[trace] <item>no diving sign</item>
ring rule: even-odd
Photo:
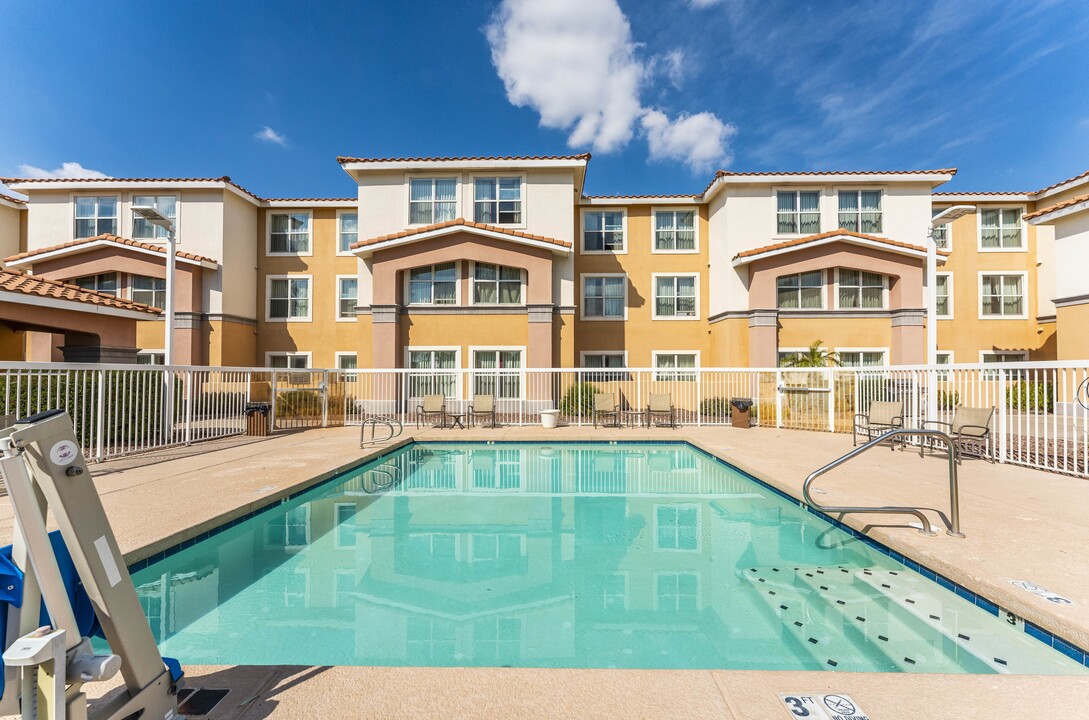
[[[850,696],[842,694],[780,694],[780,699],[793,718],[807,718],[811,720],[871,720]]]

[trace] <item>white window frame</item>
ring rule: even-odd
[[[839,220],[839,194],[850,192],[855,193],[858,200],[858,209],[856,213],[858,217],[858,228],[852,232],[871,235],[877,237],[887,237],[886,210],[885,206],[888,195],[886,188],[882,187],[837,187],[833,188],[835,219],[835,227],[838,229],[843,227]],[[861,224],[861,192],[879,192],[881,196],[879,213],[881,217],[881,232],[868,233],[863,230]]]
[[[653,505],[653,552],[682,553],[695,553],[700,552],[702,545],[702,531],[703,520],[701,512],[701,506],[697,503],[662,503]],[[665,508],[678,509],[694,509],[696,519],[695,534],[696,548],[681,548],[677,547],[669,548],[658,547],[659,531],[659,510]]]
[[[1028,271],[990,270],[983,270],[978,272],[976,288],[977,292],[977,315],[980,320],[1019,320],[1028,318],[1029,302],[1029,296]],[[1009,276],[1018,275],[1022,277],[1022,313],[1017,315],[988,315],[983,313],[983,277],[995,275],[1002,276]]]
[[[402,272],[403,280],[404,305],[409,308],[416,307],[458,307],[463,305],[463,293],[462,260],[453,260],[408,268]],[[427,267],[431,269],[433,275],[435,265],[448,263],[453,261],[455,280],[455,294],[453,303],[434,303],[434,279],[432,282],[431,302],[423,303],[411,302],[411,271]]]
[[[284,370],[288,371],[295,370],[303,371],[312,369],[312,351],[265,351],[265,368],[272,368],[271,361],[272,357],[304,357],[307,365],[303,368],[294,368],[289,366],[286,368],[275,368],[278,370]]]
[[[122,200],[121,195],[117,194],[92,192],[84,192],[71,195],[72,239],[86,239],[79,235],[77,228],[79,219],[88,219],[87,217],[81,218],[77,215],[78,199],[91,197],[96,199],[96,213],[95,217],[96,231],[95,235],[87,236],[88,237],[96,237],[102,234],[97,232],[97,225],[100,218],[97,214],[98,208],[98,204],[97,199],[105,197],[110,197],[114,198],[116,211],[113,217],[115,229],[113,234],[120,236],[122,233],[121,223],[122,207]]]
[[[403,368],[411,371],[410,358],[412,352],[455,352],[455,363],[453,368],[447,370],[430,368],[439,372],[455,373],[455,386],[454,395],[445,397],[456,401],[464,397],[463,392],[463,382],[465,375],[464,366],[462,360],[462,346],[406,346],[403,351]]]
[[[182,203],[179,194],[175,193],[157,194],[153,192],[147,195],[143,195],[133,192],[129,201],[129,209],[137,205],[136,198],[145,197],[150,197],[154,199],[153,207],[158,210],[158,199],[169,197],[174,199],[175,212],[173,219],[168,216],[174,227],[175,235],[179,234],[181,207]],[[130,235],[132,239],[144,242],[158,243],[166,241],[168,235],[166,230],[157,226],[152,226],[153,230],[152,238],[137,238],[135,230],[137,221],[143,219],[133,216],[132,221]]]
[[[581,362],[578,368],[595,371],[617,371],[627,369],[628,365],[628,351],[606,351],[580,351],[579,357]],[[622,359],[622,364],[620,368],[601,367],[601,368],[586,366],[586,356],[620,356]]]
[[[309,210],[302,210],[287,208],[268,209],[266,216],[266,233],[265,253],[267,257],[311,257],[314,253],[315,237],[313,212]],[[306,252],[273,252],[271,247],[272,219],[273,215],[306,215],[308,219],[308,247]]]
[[[334,354],[334,365],[335,369],[348,374],[343,377],[343,382],[356,382],[358,375],[349,369],[341,368],[340,361],[342,357],[352,356],[356,358],[356,366],[355,370],[359,370],[359,354],[355,351],[336,351]]]
[[[406,227],[423,227],[445,221],[436,221],[434,213],[434,180],[454,179],[455,183],[454,200],[454,219],[465,216],[462,211],[462,205],[463,179],[459,173],[416,173],[414,174],[406,174],[404,187],[405,197],[404,207],[406,212],[405,221]],[[411,186],[412,180],[424,180],[427,179],[432,180],[431,222],[417,223],[412,222],[411,202],[412,204]]]
[[[1021,356],[1021,360],[1011,361],[1008,362],[1025,362],[1029,360],[1029,351],[1006,351],[982,350],[979,353],[979,361],[981,364],[985,362],[984,358],[988,355],[1017,355]]]
[[[654,350],[651,354],[652,381],[657,382],[695,382],[699,380],[699,376],[701,365],[700,351],[696,350]],[[659,368],[657,364],[658,357],[664,355],[693,355],[695,360],[695,364],[693,368]],[[668,379],[664,379],[659,376],[660,371],[662,373],[671,373],[678,376],[683,373],[693,373],[695,377],[691,380],[684,380],[678,377]]]
[[[936,353],[936,361],[935,365],[940,368],[946,365],[952,365],[955,363],[954,356],[954,351],[948,350],[938,350]],[[949,381],[949,374],[948,370],[942,371],[944,370],[938,369],[936,375],[936,379],[940,381]],[[948,363],[942,363],[938,361],[945,354],[949,359]]]
[[[590,208],[584,208],[580,210],[579,241],[580,255],[626,255],[628,251],[628,216],[627,209],[622,207],[596,207]],[[585,244],[585,235],[586,229],[585,224],[587,215],[601,213],[618,213],[623,217],[621,225],[623,241],[622,248],[618,250],[587,250]]]
[[[524,269],[498,263],[470,261],[468,277],[468,304],[480,307],[524,307],[526,303],[527,281],[527,274]],[[486,264],[495,266],[497,270],[497,280],[495,281],[497,292],[496,296],[498,301],[499,294],[498,290],[499,286],[498,271],[502,268],[514,269],[519,271],[520,279],[519,303],[478,303],[475,298],[476,268],[478,264]],[[489,284],[494,281],[483,281]]]
[[[357,218],[357,223],[356,240],[359,241],[359,213],[357,208],[350,210],[337,210],[336,217],[336,256],[354,257],[354,253],[350,250],[341,250],[341,219],[342,215],[351,214],[355,214]]]
[[[1028,253],[1027,223],[1024,218],[1027,209],[1025,205],[1017,204],[1008,205],[988,206],[976,206],[977,251],[981,253]],[[982,215],[985,210],[994,210],[1001,211],[1015,209],[1020,211],[1020,224],[1021,246],[1012,248],[1000,247],[987,248],[982,245]],[[999,228],[1001,243],[1001,224]]]
[[[702,573],[697,570],[671,570],[669,571],[653,571],[653,577],[654,581],[652,606],[654,611],[660,610],[659,581],[661,577],[678,577],[682,575],[694,575],[696,579],[696,609],[701,611],[703,607],[702,598]],[[676,606],[670,610],[676,613]]]
[[[651,211],[650,244],[651,254],[690,255],[700,253],[700,214],[697,206],[652,207]],[[690,212],[693,216],[693,225],[694,245],[693,249],[658,249],[656,245],[657,222],[656,218],[659,213],[683,213]],[[674,234],[676,231],[676,219],[674,215]],[[625,233],[625,245],[627,240]]]
[[[629,571],[625,570],[605,574],[604,576],[606,583],[609,579],[618,577],[623,580],[622,609],[626,610],[629,609]],[[603,610],[610,610],[609,598],[617,596],[614,594],[610,594],[607,584],[603,583],[602,594]]]
[[[164,362],[162,363],[153,362],[149,363],[143,363],[144,366],[161,366],[165,363],[165,349],[140,349],[137,353],[138,356],[151,356],[162,355],[164,358]],[[141,365],[141,362],[136,364]]]
[[[934,229],[934,238],[937,249],[950,251],[952,248],[952,222],[948,222]],[[939,207],[932,207],[932,218],[950,208],[944,205]],[[944,244],[939,243],[936,232],[943,229],[945,237]]]
[[[493,374],[489,369],[476,368],[474,363],[476,352],[519,352],[519,395],[515,398],[501,397],[496,393],[493,400],[497,401],[524,400],[526,396],[526,370],[527,346],[480,345],[482,346],[468,346],[468,366],[467,371],[474,383],[476,374],[484,375]],[[503,373],[510,376],[515,373]]]
[[[823,187],[773,187],[772,194],[774,202],[773,209],[773,236],[794,238],[814,234],[819,234],[823,231],[825,210],[824,205],[825,195]],[[800,208],[798,196],[802,193],[814,193],[818,194],[818,229],[816,233],[804,233],[800,231],[800,209],[794,209],[793,215],[798,219],[799,231],[794,233],[780,232],[778,222],[779,218],[778,197],[779,193],[791,193],[795,195],[795,207]],[[838,194],[836,198],[837,208],[837,228],[838,226]]]
[[[122,280],[126,279],[125,273],[114,271],[107,271],[93,274],[78,276],[66,281],[69,284],[76,285],[86,290],[119,298],[119,299],[124,297]],[[99,284],[98,279],[107,275],[114,275],[115,290],[113,292],[98,289]],[[85,288],[79,285],[78,281],[87,278],[95,278],[95,288]]]
[[[336,322],[355,322],[359,319],[357,313],[347,317],[342,317],[340,312],[341,292],[341,281],[351,279],[356,281],[356,306],[358,306],[358,292],[359,286],[358,275],[354,274],[337,274],[335,277],[335,297],[334,310]]]
[[[809,311],[826,310],[828,303],[827,299],[828,289],[828,268],[817,270],[788,273],[775,277],[776,309],[789,312],[794,311]],[[821,303],[818,308],[805,308],[801,306],[801,293],[800,276],[811,272],[816,272],[820,273],[821,279],[819,287],[820,291],[819,295]],[[787,277],[790,276],[799,276],[799,287],[796,288],[799,301],[799,307],[783,307],[779,306],[779,286],[778,282],[781,277]]]
[[[136,292],[146,293],[151,292],[154,301],[154,293],[163,293],[163,303],[159,304],[154,302],[150,303],[144,303],[152,306],[161,308],[165,307],[166,290],[165,285],[166,281],[165,278],[159,278],[138,273],[129,273],[127,276],[126,289],[127,296],[130,301],[143,303],[143,300],[136,300],[134,296]],[[165,287],[161,290],[157,290],[135,289],[134,284],[136,277],[147,278],[163,282]]]
[[[685,321],[700,320],[700,297],[700,274],[691,272],[673,273],[665,272],[661,273],[652,273],[651,301],[652,305],[652,319],[666,321]],[[694,315],[659,315],[658,311],[657,280],[662,277],[676,278],[685,277],[694,278],[695,306]]]
[[[860,353],[860,362],[863,358],[861,356],[862,353],[881,353],[883,362],[878,366],[869,366],[861,364],[856,366],[842,366],[863,370],[876,367],[885,367],[889,366],[890,349],[886,347],[836,347],[834,351],[837,357],[841,357],[842,353]]]
[[[355,522],[355,517],[358,513],[358,508],[354,502],[347,502],[341,503],[334,503],[334,547],[337,549],[353,549],[357,546],[358,537],[351,543],[342,543],[340,535],[341,525],[339,515],[341,507],[351,508],[353,519],[352,528],[358,528],[358,522]]]
[[[315,298],[313,276],[309,274],[278,274],[276,275],[266,275],[265,296],[265,322],[274,323],[312,322]],[[307,280],[308,286],[308,293],[307,316],[295,318],[290,317],[282,318],[275,318],[271,316],[271,290],[272,280]]]
[[[846,310],[854,312],[858,311],[863,312],[887,312],[889,308],[889,276],[883,273],[877,273],[872,271],[855,268],[844,268],[836,267],[834,270],[833,293],[835,310]],[[842,269],[860,273],[860,283],[862,273],[866,272],[882,276],[882,303],[880,308],[865,308],[861,306],[855,307],[842,307],[840,304],[840,277]],[[861,304],[861,290],[858,295]]]
[[[471,219],[476,222],[475,211],[476,207],[475,188],[476,180],[489,178],[496,179],[520,178],[520,209],[521,221],[517,223],[498,223],[498,205],[497,209],[497,221],[491,224],[498,227],[513,228],[525,228],[527,224],[527,175],[523,173],[490,173],[482,172],[470,175],[467,185],[467,196],[466,201],[471,203],[472,210]]]
[[[780,356],[785,354],[794,355],[803,354],[808,352],[810,348],[806,347],[777,347],[776,352],[776,367],[794,370],[795,368],[782,365]],[[826,346],[822,346],[821,349],[826,351],[830,350]]]
[[[954,306],[954,273],[950,272],[940,272],[936,274],[937,278],[945,277],[947,280],[946,284],[947,288],[947,300],[948,314],[942,314],[936,310],[938,319],[953,319],[955,311]],[[937,283],[934,288],[935,298],[935,308],[937,308]]]
[[[630,284],[627,273],[582,273],[580,277],[579,311],[581,321],[602,322],[619,322],[628,320],[628,304]],[[586,304],[585,287],[587,278],[624,278],[623,316],[606,316],[602,317],[590,316],[585,315]]]

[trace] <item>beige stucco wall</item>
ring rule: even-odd
[[[1057,308],[1056,334],[1057,360],[1068,361],[1074,360],[1081,361],[1089,360],[1089,334],[1086,330],[1089,326],[1089,301],[1080,304]]]

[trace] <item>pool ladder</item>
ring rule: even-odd
[[[811,495],[811,486],[817,478],[847,462],[876,446],[898,438],[917,437],[923,439],[932,438],[944,441],[948,454],[949,489],[950,497],[950,527],[946,533],[953,537],[962,538],[966,537],[960,530],[958,478],[957,474],[956,451],[952,438],[946,433],[938,430],[924,429],[896,429],[879,436],[818,469],[809,475],[803,485],[803,496],[805,503],[814,509],[826,513],[852,514],[857,513],[908,514],[919,518],[922,524],[919,532],[930,537],[939,534],[920,507],[885,506],[879,507],[853,506],[836,506],[822,505],[814,500]]]
[[[403,431],[403,424],[398,420],[389,416],[371,416],[363,420],[361,424],[360,447],[382,443],[393,439],[401,435]],[[388,428],[388,434],[384,437],[377,437],[377,429],[379,425]],[[371,430],[369,440],[366,433],[368,426]]]
[[[374,494],[386,491],[400,484],[403,477],[403,472],[399,466],[387,463],[366,471],[362,479],[362,489],[367,494]]]

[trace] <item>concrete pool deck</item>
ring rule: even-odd
[[[192,667],[187,668],[191,687],[230,687],[233,691],[208,718],[252,718],[344,715],[371,717],[789,717],[777,694],[793,692],[849,693],[871,717],[1033,717],[1080,716],[1089,693],[1089,677],[963,676],[789,672],[543,670],[447,668]],[[906,526],[904,516],[848,516],[844,520],[884,544],[1085,648],[1089,643],[1089,480],[966,459],[961,469],[962,528],[968,538],[925,537]],[[333,475],[382,449],[359,450],[357,428],[334,428],[284,434],[256,442],[219,448],[140,465],[129,459],[91,466],[126,561],[135,562]],[[796,497],[807,473],[851,449],[849,436],[814,432],[734,428],[622,429],[504,427],[496,429],[406,431],[420,440],[675,440],[691,442]],[[821,503],[912,504],[948,509],[946,465],[942,457],[877,448],[819,480]],[[1028,580],[1073,601],[1060,606],[1010,584],[1010,580]],[[0,541],[10,542],[12,520],[7,498],[0,498]]]

